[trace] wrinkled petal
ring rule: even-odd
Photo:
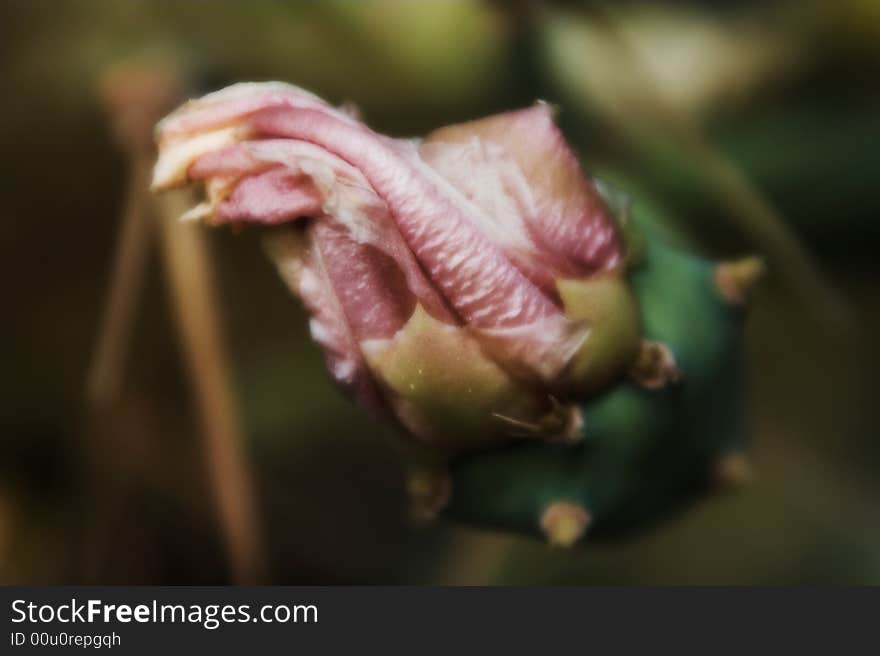
[[[253,117],[252,128],[256,134],[294,138],[318,144],[357,167],[380,197],[384,200],[407,242],[435,282],[465,321],[476,326],[489,328],[525,324],[558,312],[558,308],[508,261],[497,246],[484,235],[467,215],[469,207],[462,195],[421,161],[407,143],[396,149],[363,126],[343,122],[321,111],[283,109],[260,112]]]
[[[539,250],[525,219],[532,210],[533,203],[528,183],[516,161],[501,147],[494,143],[475,138],[460,144],[434,142],[420,144],[419,155],[474,206],[470,214],[483,233],[503,250],[504,254],[534,283],[546,293],[554,293],[555,258]]]
[[[248,138],[247,127],[241,122],[253,113],[272,107],[316,109],[332,113],[341,121],[354,121],[347,113],[333,108],[319,97],[295,86],[278,82],[261,83],[239,83],[187,102],[160,122],[156,130],[160,156],[154,171],[152,187],[157,190],[186,184],[188,166],[200,156]]]
[[[585,177],[577,160],[554,121],[549,105],[539,103],[532,107],[438,129],[427,136],[419,150],[424,158],[455,185],[469,190],[471,196],[496,217],[495,221],[516,231],[518,242],[522,242],[526,235],[542,260],[552,262],[559,273],[569,276],[586,275],[616,266],[620,259],[621,249],[615,226],[594,185]],[[455,160],[463,151],[467,153],[466,167],[458,166]]]
[[[301,141],[272,139],[263,141],[245,142],[201,157],[190,166],[190,177],[197,179],[241,180],[230,194],[230,182],[224,183],[216,194],[210,186],[208,192],[215,202],[214,221],[247,221],[273,224],[302,217],[326,214],[346,227],[353,240],[376,247],[394,260],[405,275],[409,288],[434,318],[450,323],[456,322],[445,301],[427,278],[389,215],[386,207],[357,169],[313,144]]]

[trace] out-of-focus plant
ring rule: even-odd
[[[18,48],[14,73],[23,82],[39,80],[44,91],[62,95],[73,110],[91,109],[78,90],[110,62],[148,50],[177,52],[181,65],[201,70],[216,80],[294,78],[334,99],[356,98],[364,110],[401,124],[417,117],[483,107],[515,82],[515,71],[510,68],[510,24],[506,15],[485,3],[462,0],[423,3],[404,0],[331,0],[324,2],[275,2],[271,0],[228,4],[209,12],[199,3],[158,4],[150,0],[121,3],[104,0],[83,3],[59,3],[50,14],[25,3],[16,10],[26,22],[29,39]],[[45,57],[46,52],[63,52],[65,58]]]
[[[817,318],[831,325],[846,322],[847,310],[820,268],[771,204],[744,171],[711,144],[703,129],[706,115],[758,91],[797,68],[807,57],[808,30],[796,20],[787,31],[766,28],[756,16],[746,16],[738,21],[728,18],[724,25],[707,14],[667,9],[612,10],[601,3],[589,10],[549,8],[536,12],[538,49],[545,68],[568,99],[586,115],[593,114],[655,175],[687,188],[684,193],[708,195],[721,211],[712,218],[725,218],[774,262],[774,267]]]

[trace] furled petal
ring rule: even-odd
[[[470,214],[482,230],[528,278],[546,293],[555,294],[556,258],[541,251],[533,238],[525,219],[533,210],[532,194],[527,181],[516,161],[500,145],[475,138],[461,144],[435,142],[420,144],[419,155],[475,207]]]
[[[449,324],[457,321],[443,298],[428,280],[388,213],[386,205],[375,193],[357,169],[314,144],[291,139],[269,139],[241,143],[200,157],[189,168],[190,178],[227,181],[221,186],[207,188],[214,205],[212,216],[215,222],[255,222],[273,224],[298,218],[325,214],[345,227],[354,241],[376,247],[395,261],[403,273],[410,289],[432,316]]]
[[[455,186],[464,190],[473,201],[483,206],[498,224],[509,227],[516,236],[516,249],[528,238],[541,261],[553,263],[557,274],[576,277],[615,267],[620,259],[621,245],[616,233],[616,228],[595,187],[584,175],[578,162],[555,123],[550,106],[540,103],[529,108],[438,129],[427,136],[420,148],[421,155]]]
[[[412,143],[387,140],[361,125],[339,120],[331,114],[313,110],[271,109],[254,115],[250,121],[250,129],[253,135],[313,142],[356,167],[388,208],[404,239],[431,280],[466,324],[479,334],[497,333],[500,338],[493,340],[493,353],[511,372],[546,381],[558,377],[585,336],[586,327],[569,322],[549,295],[528,279],[505,255],[502,248],[485,233],[476,215],[483,212],[423,161]],[[516,340],[504,339],[516,334]]]
[[[354,121],[344,111],[336,110],[315,95],[295,86],[278,82],[240,83],[187,102],[160,122],[156,131],[160,154],[153,176],[153,188],[157,190],[181,185],[187,183],[187,168],[199,157],[248,138],[247,129],[243,121],[255,112],[272,107],[283,107],[317,109],[331,113],[341,121]]]
[[[286,107],[332,111],[342,117],[347,116],[344,112],[336,110],[317,96],[303,89],[282,82],[265,82],[261,83],[238,83],[186,103],[163,119],[156,128],[162,139],[170,139],[198,132],[200,133],[236,124],[252,113],[272,107]]]
[[[558,308],[514,266],[504,256],[500,248],[484,235],[467,213],[470,208],[466,200],[450,185],[420,160],[414,148],[402,143],[398,147],[381,138],[364,126],[344,121],[331,114],[320,111],[292,109],[270,109],[254,115],[251,126],[255,134],[304,140],[317,144],[358,168],[387,206],[405,239],[432,279],[459,314],[469,324],[483,328],[523,325],[560,312]]]

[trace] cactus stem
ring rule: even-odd
[[[720,294],[729,304],[742,306],[747,303],[756,284],[766,271],[766,266],[762,258],[755,256],[752,256],[733,261],[721,263],[716,266],[714,276],[716,286]]]
[[[550,545],[557,547],[570,547],[583,537],[591,521],[590,513],[580,505],[566,501],[556,501],[547,506],[542,513],[540,520],[540,526]]]
[[[498,413],[492,413],[493,417],[518,430],[513,436],[525,438],[536,438],[542,440],[567,444],[573,444],[581,441],[585,436],[584,427],[585,423],[582,409],[576,405],[565,405],[552,395],[548,397],[552,408],[536,422],[526,421]]]
[[[670,348],[661,342],[643,339],[640,344],[639,351],[628,371],[630,377],[643,387],[647,389],[660,389],[681,380],[682,374],[676,363],[675,358]]]
[[[432,520],[444,509],[451,499],[452,491],[452,479],[447,469],[440,467],[420,467],[410,472],[406,487],[409,498],[412,518],[418,522],[426,522]]]
[[[745,454],[738,452],[730,452],[723,455],[717,459],[714,465],[714,481],[719,491],[731,491],[740,489],[751,483],[754,477],[753,469],[749,460]]]

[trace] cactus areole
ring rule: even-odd
[[[760,264],[753,260],[716,266],[664,246],[647,229],[639,239],[624,207],[608,198],[582,170],[545,104],[438,129],[421,140],[389,138],[375,132],[348,113],[297,87],[278,83],[237,84],[183,105],[157,125],[159,153],[152,184],[155,190],[199,183],[206,197],[183,217],[215,224],[257,224],[265,228],[267,250],[284,281],[309,309],[311,334],[324,351],[330,375],[357,402],[396,425],[423,456],[408,485],[418,514],[427,518],[442,512],[461,519],[545,535],[551,544],[571,545],[590,532],[639,525],[710,480],[712,470],[737,471],[736,359],[735,346],[740,306]]]

